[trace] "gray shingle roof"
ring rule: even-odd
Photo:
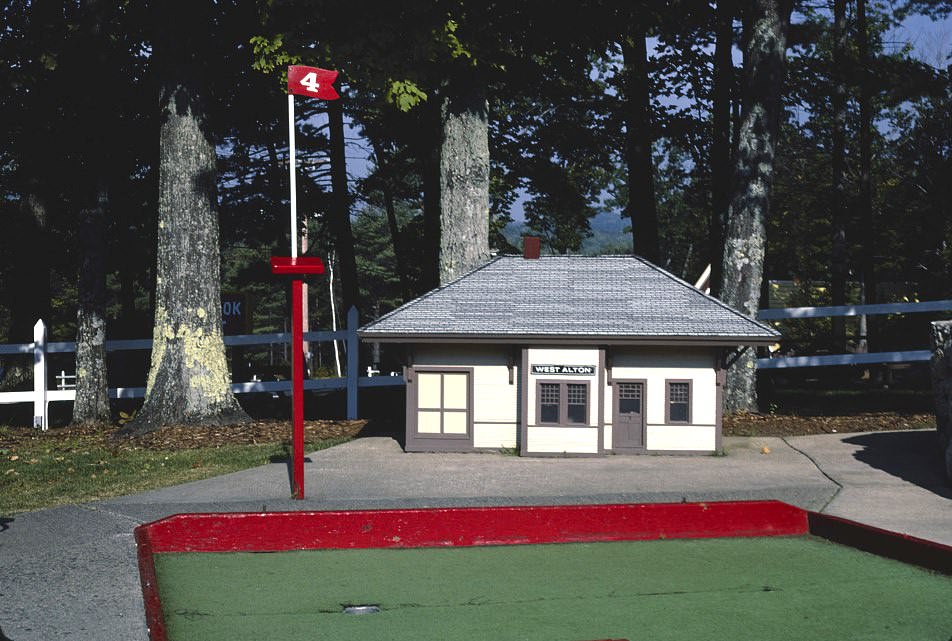
[[[598,257],[554,256],[531,260],[503,255],[447,285],[423,295],[360,329],[363,339],[512,338],[541,337],[549,338],[566,337],[606,339],[734,340],[738,343],[760,343],[776,341],[780,333],[747,317],[660,268],[634,256],[602,256]]]

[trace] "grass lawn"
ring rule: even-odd
[[[231,428],[220,428],[205,439],[150,438],[144,441],[113,439],[115,427],[92,429],[54,428],[47,432],[0,426],[0,516],[7,516],[20,512],[123,495],[198,480],[289,458],[289,445],[271,429],[257,440],[252,436],[242,439],[222,438],[215,442],[214,433],[222,434]],[[354,433],[323,434],[314,430],[306,430],[306,451],[319,450],[350,440]],[[277,426],[289,434],[287,421]],[[197,428],[173,428],[195,433]]]

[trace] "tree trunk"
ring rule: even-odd
[[[104,185],[99,185],[94,204],[82,210],[79,228],[80,244],[82,257],[78,279],[78,298],[76,348],[76,393],[72,416],[72,423],[93,425],[110,423],[111,417],[108,390],[105,346],[106,332],[106,279],[105,266],[106,210],[108,206],[108,196]]]
[[[418,134],[413,140],[422,180],[422,264],[420,269],[422,290],[427,291],[439,286],[440,222],[440,163],[439,156],[441,137],[441,98],[426,101],[415,115],[418,119]]]
[[[329,220],[334,238],[340,272],[342,307],[346,312],[352,306],[359,306],[359,292],[354,240],[350,218],[345,149],[343,111],[340,101],[330,101],[328,105],[329,129],[331,152],[331,176],[333,196],[333,207]]]
[[[652,156],[653,142],[650,113],[650,89],[647,70],[647,52],[644,28],[636,25],[631,36],[622,40],[625,81],[625,102],[626,138],[625,153],[627,168],[628,198],[625,214],[631,221],[634,253],[656,263],[660,261],[658,220],[654,188],[654,172]]]
[[[489,179],[488,104],[484,82],[474,75],[465,74],[451,80],[443,99],[441,111],[442,134],[439,157],[440,177],[440,233],[439,276],[440,284],[445,285],[489,260]]]
[[[250,420],[232,393],[222,334],[219,233],[216,191],[216,153],[207,126],[199,88],[205,84],[191,75],[198,70],[189,61],[190,49],[201,41],[201,27],[194,22],[175,33],[182,39],[155,49],[163,71],[160,98],[159,185],[155,317],[151,363],[144,405],[126,431],[139,434],[168,424],[227,425]],[[161,8],[180,23],[188,23],[194,17],[177,2]]]
[[[405,302],[413,298],[409,281],[409,271],[407,261],[407,253],[403,243],[402,236],[395,210],[395,199],[391,182],[392,178],[389,161],[386,157],[383,147],[378,140],[372,140],[372,144],[379,174],[380,174],[385,208],[392,245],[401,288],[401,293]]]
[[[709,224],[710,259],[711,267],[711,294],[717,298],[721,282],[724,239],[724,233],[730,201],[731,167],[731,99],[734,72],[732,59],[734,2],[722,0],[717,3],[716,16],[716,41],[714,55],[714,67],[712,113],[712,141],[710,158],[711,172],[711,197],[712,207]]]
[[[109,206],[109,194],[106,184],[106,168],[111,155],[107,136],[106,105],[110,104],[111,87],[107,75],[109,63],[102,30],[104,18],[99,0],[88,0],[80,21],[80,29],[92,62],[99,71],[89,82],[89,93],[76,103],[86,127],[83,146],[91,153],[83,158],[79,171],[85,173],[85,181],[91,188],[88,203],[80,212],[78,233],[81,258],[77,281],[78,300],[75,367],[76,386],[71,423],[81,425],[109,424],[111,417],[108,388],[105,344],[106,336],[106,217]]]
[[[769,195],[773,177],[775,149],[782,105],[780,100],[785,64],[786,37],[791,11],[791,0],[754,0],[745,17],[745,29],[749,30],[749,43],[745,52],[744,104],[745,110],[742,120],[725,241],[721,290],[721,300],[754,318],[759,310],[766,247],[765,220],[769,210]],[[728,372],[724,401],[725,411],[757,411],[755,352],[749,348]]]
[[[939,451],[943,458],[947,479],[952,483],[952,321],[932,321],[931,326],[931,342],[932,352],[930,367],[935,409]]]
[[[831,301],[834,306],[846,304],[847,272],[847,232],[846,163],[845,142],[847,90],[845,69],[847,40],[846,17],[846,0],[834,0],[832,75],[833,94],[831,98],[832,116],[831,149],[832,183],[831,213],[832,231],[831,280]],[[833,339],[833,350],[844,351],[846,346],[845,317],[832,317]]]
[[[860,270],[863,283],[864,303],[874,305],[877,301],[874,269],[875,231],[875,223],[873,211],[871,177],[872,100],[871,96],[869,72],[870,68],[868,30],[866,14],[866,0],[857,0],[856,6],[858,51],[860,62],[860,84],[859,107],[860,114],[859,131],[860,155],[859,190],[859,206],[863,229],[862,240],[863,249],[860,260]],[[862,347],[868,351],[868,324],[866,334],[860,338],[866,342]]]

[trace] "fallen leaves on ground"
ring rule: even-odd
[[[292,434],[291,421],[259,420],[243,424],[219,427],[171,426],[162,428],[144,435],[120,440],[119,443],[133,447],[158,450],[193,449],[231,445],[243,445],[288,442]],[[353,438],[363,427],[367,421],[363,420],[313,420],[304,422],[304,441],[313,441],[337,438]]]
[[[287,442],[291,440],[292,428],[289,420],[255,420],[248,423],[229,426],[202,427],[198,426],[168,426],[140,436],[126,437],[117,435],[120,426],[70,426],[53,428],[45,432],[26,427],[18,428],[4,428],[0,433],[0,447],[13,448],[25,441],[47,439],[51,441],[74,441],[87,444],[103,444],[112,449],[176,450],[220,447],[226,445],[258,445]],[[367,420],[308,420],[304,422],[305,442],[311,442],[330,439],[351,438],[357,435],[366,424]],[[15,454],[12,461],[18,458]]]
[[[725,416],[723,422],[723,434],[733,436],[791,436],[833,433],[846,433],[922,429],[935,429],[935,419],[933,414],[903,414],[891,412],[872,412],[852,415],[828,416],[806,416],[771,414],[739,413]]]
[[[117,437],[119,426],[70,426],[53,428],[44,433],[28,427],[0,429],[0,448],[11,448],[5,459],[15,461],[20,457],[12,452],[23,441],[40,439],[65,440],[73,439],[78,443],[105,443],[112,449],[176,450],[220,447],[226,445],[247,445],[289,442],[292,428],[289,420],[267,419],[225,427],[169,426],[138,437]],[[934,415],[885,412],[873,412],[852,415],[832,416],[808,416],[743,413],[724,416],[723,434],[733,436],[790,436],[832,433],[843,433],[919,429],[935,429]],[[367,420],[307,420],[304,424],[306,441],[311,442],[328,439],[355,437],[366,426]]]

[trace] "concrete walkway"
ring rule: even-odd
[[[775,499],[952,545],[952,487],[943,479],[933,431],[829,435],[791,438],[725,438],[726,456],[662,456],[579,459],[535,459],[495,454],[405,454],[391,438],[365,438],[307,456],[304,501],[289,500],[288,467],[274,464],[202,481],[101,502],[26,513],[0,523],[0,628],[11,641],[61,641],[80,639],[103,641],[143,641],[147,640],[132,534],[136,525],[179,512],[306,510],[466,505],[567,504],[579,503]]]

